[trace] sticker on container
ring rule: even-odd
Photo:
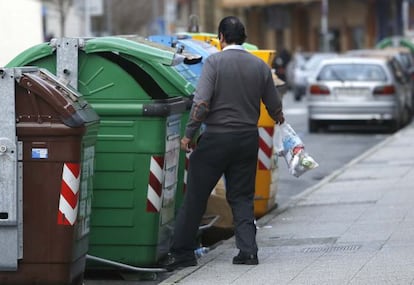
[[[48,157],[48,149],[46,148],[32,148],[32,158],[35,159],[47,159]]]

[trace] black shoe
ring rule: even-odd
[[[252,265],[256,265],[259,263],[258,260],[257,254],[247,254],[240,252],[239,253],[239,254],[233,258],[233,264],[239,264]]]
[[[168,254],[160,263],[160,265],[168,271],[172,271],[181,268],[183,268],[191,266],[197,266],[197,261],[195,257],[194,256],[190,257],[178,257],[173,254],[169,253]]]

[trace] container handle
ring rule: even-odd
[[[199,230],[205,230],[212,227],[217,221],[220,217],[219,215],[215,215],[211,216],[204,216],[203,219],[211,219],[211,220],[208,224],[200,226],[199,225]]]
[[[94,261],[108,265],[112,265],[112,266],[132,271],[141,272],[166,272],[167,270],[163,268],[147,268],[137,267],[126,264],[121,263],[106,259],[95,256],[90,255],[86,255],[86,258],[90,260]]]

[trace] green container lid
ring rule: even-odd
[[[120,94],[118,100],[127,97],[136,100],[168,99],[168,97],[189,96],[194,92],[195,88],[185,77],[189,69],[175,69],[174,65],[184,61],[186,57],[164,48],[157,47],[121,37],[104,37],[85,40],[84,46],[80,47],[78,63],[79,64],[78,89],[92,103],[95,99],[104,98],[109,91],[111,97],[115,94]],[[52,73],[56,73],[56,48],[51,43],[43,43],[24,51],[7,64],[6,67],[39,66],[49,69]],[[117,75],[116,84],[113,77]]]

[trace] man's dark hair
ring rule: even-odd
[[[220,22],[218,29],[219,37],[221,32],[224,37],[224,39],[226,43],[231,44],[236,44],[240,45],[243,44],[247,37],[245,33],[245,28],[244,26],[238,18],[234,16],[230,16],[223,18]]]

